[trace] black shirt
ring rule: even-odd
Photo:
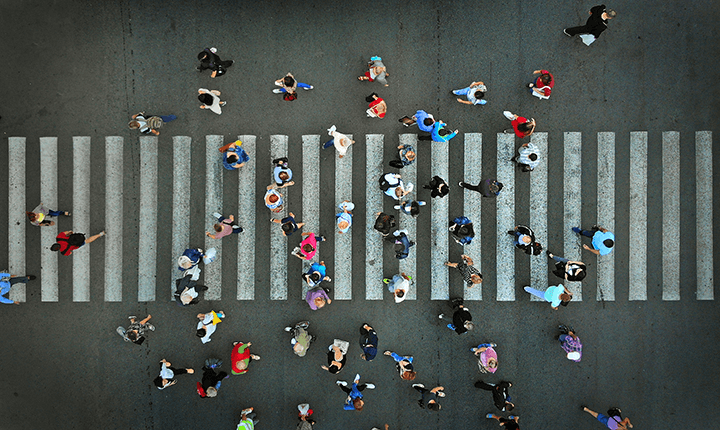
[[[453,314],[453,325],[455,326],[455,330],[459,335],[468,331],[464,326],[464,323],[468,321],[472,321],[472,317],[469,311],[465,308],[461,308]]]
[[[592,33],[597,39],[603,31],[607,28],[607,20],[602,19],[602,15],[606,10],[605,5],[599,5],[591,8],[590,12],[591,14],[586,23],[586,26],[591,35]]]

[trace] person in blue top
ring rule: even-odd
[[[316,262],[311,265],[307,272],[303,273],[303,278],[311,288],[315,287],[324,281],[330,282],[331,278],[326,275],[326,267],[324,261],[318,263]]]
[[[374,389],[375,385],[371,383],[358,384],[360,379],[360,375],[356,373],[355,379],[350,389],[346,386],[349,384],[345,381],[336,381],[337,384],[348,396],[345,401],[344,406],[344,410],[354,410],[361,411],[364,406],[364,402],[362,392],[365,388]]]
[[[426,135],[419,135],[417,140],[431,140],[431,134],[436,121],[435,121],[434,117],[423,110],[418,110],[412,118],[416,123],[420,131],[425,132],[430,134]]]
[[[449,229],[452,233],[453,239],[458,243],[462,245],[470,244],[474,236],[474,231],[473,224],[468,218],[464,216],[460,216],[452,220],[449,224]]]
[[[275,185],[268,186],[268,189],[273,188],[282,188],[294,185],[294,181],[292,181],[293,174],[292,170],[288,166],[288,160],[285,156],[281,158],[275,159],[272,162],[274,166],[273,175],[275,181]]]
[[[557,286],[549,286],[544,292],[533,288],[529,286],[524,287],[524,290],[530,294],[535,296],[547,302],[550,302],[553,310],[557,310],[559,305],[567,306],[572,299],[573,294],[566,287],[559,283]]]
[[[594,225],[591,230],[584,230],[578,227],[573,227],[572,230],[576,233],[591,238],[592,242],[592,248],[585,244],[584,243],[583,248],[597,255],[601,256],[609,254],[614,246],[614,234],[606,229],[597,225]]]
[[[36,279],[36,277],[32,275],[28,275],[19,277],[17,276],[13,276],[8,272],[0,272],[0,303],[7,304],[14,304],[18,305],[21,303],[19,301],[15,301],[5,297],[5,295],[9,293],[13,285],[17,283],[26,283],[30,280]]]
[[[435,123],[431,132],[431,138],[433,142],[447,142],[451,139],[457,135],[458,131],[457,129],[451,133],[444,129],[447,124],[440,120]]]
[[[218,149],[223,155],[223,166],[228,170],[235,170],[246,165],[244,164],[251,159],[242,147],[242,141],[237,140]]]

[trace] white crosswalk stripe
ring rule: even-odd
[[[177,259],[188,246],[216,247],[217,261],[203,268],[206,300],[251,300],[268,298],[256,294],[262,290],[272,300],[288,300],[289,290],[305,293],[307,286],[299,288],[298,275],[287,271],[289,252],[301,239],[299,234],[286,239],[278,225],[270,226],[269,262],[256,261],[256,209],[264,204],[257,190],[264,189],[266,172],[257,177],[256,136],[238,136],[252,159],[238,171],[237,223],[245,230],[237,236],[237,280],[223,279],[223,241],[207,238],[202,245],[190,243],[191,232],[208,229],[215,221],[212,212],[234,213],[223,204],[224,176],[230,173],[223,169],[217,149],[223,144],[224,136],[208,135],[204,142],[183,136],[173,137],[172,222],[171,255],[158,255],[158,158],[159,138],[140,136],[139,209],[137,248],[137,296],[132,282],[123,279],[123,236],[128,220],[123,218],[124,184],[124,139],[112,135],[94,142],[105,150],[104,214],[93,208],[93,227],[104,219],[107,236],[72,253],[72,300],[77,302],[137,300],[143,302],[156,300],[157,257],[170,262],[169,278],[164,278],[174,293],[174,279],[178,278]],[[647,300],[648,132],[630,132],[629,184],[615,183],[616,133],[597,133],[597,205],[591,219],[581,219],[582,193],[582,137],[580,132],[565,132],[561,143],[554,146],[563,152],[563,197],[562,243],[549,243],[548,224],[558,223],[548,218],[548,133],[535,133],[530,140],[540,148],[540,165],[526,177],[508,160],[515,154],[515,135],[500,133],[484,146],[497,148],[497,179],[505,185],[495,202],[497,206],[497,239],[495,268],[485,260],[484,274],[487,281],[495,271],[496,286],[481,284],[496,301],[516,301],[516,253],[505,233],[514,227],[516,217],[529,210],[531,227],[542,245],[567,258],[597,265],[597,278],[583,283],[596,286],[596,300],[616,301],[615,252],[599,257],[582,251],[583,240],[570,229],[598,224],[613,232],[616,225],[615,199],[629,191],[628,214],[629,237],[616,232],[621,247],[628,247],[628,300]],[[340,300],[356,299],[392,301],[381,280],[395,261],[383,261],[383,241],[373,227],[377,212],[382,211],[384,198],[376,183],[383,171],[384,147],[394,140],[380,134],[365,135],[365,217],[353,217],[355,235],[338,233],[334,220],[320,220],[320,144],[321,135],[302,135],[302,168],[292,156],[290,162],[302,189],[302,206],[293,209],[298,221],[307,223],[302,231],[327,235],[335,231],[335,256],[328,255],[329,245],[320,245],[315,261],[332,258],[334,298]],[[44,137],[29,145],[39,145],[41,176],[36,184],[25,183],[27,166],[26,138],[8,137],[8,267],[12,274],[25,274],[27,253],[40,256],[40,285],[40,301],[53,303],[65,298],[59,296],[59,255],[48,250],[61,226],[43,227],[40,232],[40,249],[26,249],[27,220],[22,209],[37,204],[26,200],[27,188],[39,187],[41,201],[53,210],[72,210],[72,230],[90,235],[100,232],[91,229],[91,186],[90,167],[91,137],[73,137],[72,209],[57,206],[69,190],[58,189],[58,138]],[[416,299],[418,294],[428,294],[431,300],[446,300],[451,292],[463,288],[465,300],[483,300],[481,285],[468,289],[443,265],[454,243],[449,240],[448,220],[462,214],[473,220],[477,237],[463,250],[481,268],[481,198],[478,192],[464,191],[462,213],[448,207],[448,198],[429,199],[431,225],[429,249],[413,247],[409,258],[399,261],[399,270],[416,278],[429,276],[428,282],[414,282],[407,299]],[[680,133],[662,132],[662,193],[663,199],[662,300],[675,301],[694,296],[680,287],[680,234],[692,235],[694,231],[680,231]],[[696,300],[714,300],[712,132],[694,133],[696,202]],[[203,226],[190,226],[190,191],[192,187],[191,146],[199,144],[205,147],[205,194]],[[335,155],[334,205],[360,197],[355,191],[363,180],[353,177],[353,152],[363,147],[357,143],[342,160]],[[489,174],[482,171],[483,137],[479,132],[464,134],[464,181],[474,184]],[[548,274],[551,263],[544,256],[530,257],[530,284],[538,290],[560,281]],[[448,179],[450,167],[448,143],[431,143],[431,174]],[[90,261],[93,254],[104,261],[104,297],[90,295]],[[288,155],[289,136],[270,135],[270,159]],[[530,186],[529,206],[515,207],[516,176]],[[420,199],[417,163],[402,169],[403,180],[415,184],[413,199]],[[401,228],[407,229],[411,240],[417,241],[417,219],[395,212]],[[353,261],[365,251],[365,286],[353,281]],[[28,285],[18,284],[12,287],[9,298],[26,302]],[[270,289],[257,284],[258,270],[269,270]],[[430,268],[417,268],[418,253],[430,253]],[[576,301],[582,300],[582,283],[568,283]],[[418,144],[416,134],[399,134],[400,143]],[[281,190],[286,204],[280,217],[291,211],[287,204],[291,187]],[[365,241],[357,234],[365,221]],[[264,173],[270,163],[260,162]],[[387,155],[397,152],[394,143]],[[230,238],[224,246],[235,246]]]

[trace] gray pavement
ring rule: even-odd
[[[467,348],[484,340],[499,343],[500,371],[486,380],[510,380],[522,428],[601,428],[579,405],[602,411],[619,405],[638,428],[697,428],[720,419],[720,400],[712,375],[718,364],[717,301],[695,299],[696,284],[720,264],[706,261],[699,246],[708,242],[695,233],[697,217],[708,209],[696,200],[696,167],[708,164],[695,158],[695,132],[708,130],[718,139],[719,72],[712,61],[720,52],[711,29],[720,14],[720,5],[711,1],[665,4],[626,1],[607,5],[619,12],[601,38],[589,48],[562,34],[562,28],[582,24],[592,3],[391,2],[373,6],[326,2],[175,2],[167,4],[124,2],[0,2],[0,29],[7,58],[19,59],[0,71],[0,82],[17,95],[0,110],[0,154],[9,154],[9,136],[25,137],[25,181],[12,175],[17,165],[0,155],[0,202],[0,235],[12,238],[10,184],[24,183],[28,209],[46,197],[43,137],[57,137],[57,204],[74,212],[72,221],[60,220],[58,231],[84,225],[88,233],[122,227],[122,237],[92,243],[86,278],[74,279],[80,254],[58,260],[58,302],[42,302],[39,280],[27,286],[26,304],[0,307],[7,328],[0,337],[0,411],[4,429],[85,428],[235,428],[242,407],[255,406],[263,429],[294,428],[296,403],[308,401],[316,412],[317,429],[381,427],[386,421],[392,428],[496,428],[483,414],[494,411],[490,395],[472,388],[479,372]],[[496,203],[482,202],[480,261],[485,279],[480,301],[467,302],[480,328],[461,338],[440,325],[435,315],[448,310],[445,301],[431,300],[431,206],[417,220],[417,300],[395,305],[386,295],[382,301],[365,299],[364,223],[366,186],[366,135],[383,135],[384,157],[388,161],[406,129],[395,120],[421,107],[464,133],[482,133],[482,176],[499,172],[496,133],[508,127],[503,109],[538,119],[538,132],[547,132],[547,243],[556,252],[566,251],[564,132],[582,133],[580,216],[584,223],[602,216],[597,200],[605,198],[598,161],[604,146],[597,132],[614,132],[615,301],[596,301],[596,258],[583,251],[589,270],[581,301],[555,312],[547,304],[532,302],[520,288],[531,281],[529,258],[515,254],[514,301],[496,301],[498,225]],[[255,204],[256,246],[254,251],[255,296],[224,287],[237,276],[240,253],[234,245],[222,248],[222,299],[184,310],[167,301],[166,277],[177,245],[173,237],[173,165],[189,155],[188,243],[203,247],[206,218],[206,135],[221,135],[226,143],[240,135],[255,135],[256,199],[262,198],[269,171],[271,135],[286,135],[297,184],[289,191],[288,208],[304,220],[302,135],[322,135],[332,123],[358,141],[351,150],[354,203],[352,298],[314,313],[299,299],[301,262],[288,257],[289,300],[270,300],[270,228],[267,209]],[[139,236],[148,220],[143,220],[141,140],[125,124],[138,110],[180,117],[162,128],[158,141],[156,301],[138,302]],[[227,361],[233,340],[253,341],[253,352],[264,357],[246,374],[225,381],[217,399],[200,399],[193,390],[201,375],[181,376],[177,385],[161,392],[152,386],[160,358],[199,370],[204,358],[215,354]],[[419,383],[444,385],[448,394],[438,415],[417,409],[415,392],[397,376],[390,358],[361,362],[357,328],[368,321],[379,331],[380,348],[415,355]],[[320,370],[325,348],[336,336],[352,342],[347,367],[338,377],[350,381],[356,372],[379,387],[367,393],[364,412],[342,411],[343,393],[334,385],[336,378]],[[336,152],[319,151],[319,230],[330,239],[320,250],[333,278]],[[636,242],[634,134],[647,131],[647,238],[644,250],[627,246]],[[129,315],[152,314],[157,329],[141,347],[122,342],[113,330]],[[319,340],[302,360],[291,353],[284,325],[307,318]],[[574,324],[585,346],[582,363],[569,363],[552,337],[559,322]],[[222,58],[236,60],[226,76],[215,79],[195,71],[195,55],[205,46],[216,46]],[[290,104],[271,92],[273,81],[288,72],[316,87]],[[207,346],[194,336],[195,314],[212,308],[229,314]],[[549,68],[557,82],[550,101],[537,101],[523,87],[537,68]],[[23,228],[27,273],[48,269],[39,256],[45,243],[36,227]],[[460,105],[448,91],[482,79],[489,88],[485,107]],[[356,81],[370,55],[381,55],[390,72],[390,87]],[[515,220],[528,223],[532,188],[528,177],[515,175]],[[461,180],[469,154],[459,137],[448,145],[450,185]],[[679,131],[676,184],[666,181],[663,132]],[[647,300],[631,301],[632,262],[647,254]],[[199,109],[195,94],[200,87],[220,90],[228,104],[220,116]],[[226,209],[245,204],[238,194],[247,176],[224,175],[221,200]],[[433,177],[432,146],[419,144],[416,189]],[[364,97],[374,90],[389,102],[386,120],[366,119]],[[678,238],[661,235],[664,211],[679,213]],[[450,216],[469,202],[455,187],[447,199]],[[450,272],[449,296],[464,294],[459,275]],[[711,209],[719,214],[720,185],[713,175]],[[396,272],[399,265],[385,248],[384,275]],[[665,295],[665,284],[677,276],[679,301]],[[174,136],[190,136],[189,153],[178,153]],[[677,275],[663,250],[675,240]],[[90,166],[73,166],[79,148],[89,153]],[[86,281],[88,302],[75,296],[73,284]],[[677,207],[665,208],[663,192],[678,193]],[[87,187],[78,187],[73,171],[86,168]],[[0,267],[18,258],[0,248]],[[449,243],[449,259],[458,260],[461,248]],[[122,178],[122,186],[112,187],[107,170]],[[122,137],[119,150],[105,136]],[[90,147],[83,140],[74,145],[74,136],[90,136]],[[712,169],[720,172],[716,143]],[[108,272],[107,259],[122,261]],[[121,157],[120,169],[107,169]],[[116,289],[108,298],[106,282]],[[703,417],[687,423],[688,414]]]

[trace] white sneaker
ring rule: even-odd
[[[307,90],[311,90],[315,88],[312,86],[308,86],[310,87],[305,87],[302,89]]]
[[[407,192],[408,193],[412,192],[414,188],[414,185],[412,183],[408,183],[405,188],[405,189]]]
[[[444,317],[444,314],[439,314],[438,318],[441,319]]]
[[[216,212],[215,211],[212,215],[216,218],[219,218],[223,216],[220,213]]]
[[[282,93],[283,92],[282,89],[273,89],[272,92],[278,94]]]
[[[345,381],[338,380],[337,382],[336,380],[336,384],[340,386],[347,386],[347,382]]]
[[[374,389],[377,387],[374,384],[370,383],[366,383],[366,388],[370,389]]]
[[[216,53],[217,52],[217,48],[215,47],[211,47],[210,50],[212,53]]]
[[[354,381],[358,381],[360,379],[360,375],[358,374],[356,374],[354,380]]]
[[[424,388],[426,387],[422,384],[413,384],[412,387],[415,388],[415,387],[420,388]]]

